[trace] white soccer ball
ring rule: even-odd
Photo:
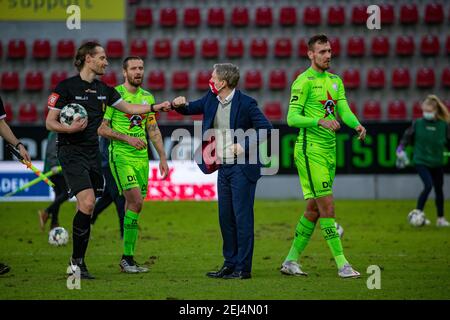
[[[415,227],[419,227],[425,225],[426,221],[426,219],[424,214],[422,211],[415,209],[409,213],[407,217],[409,224]]]
[[[86,118],[87,116],[87,112],[85,108],[81,105],[75,103],[71,103],[63,107],[60,113],[60,122],[65,125],[69,126],[73,121],[74,120],[78,118]]]
[[[336,222],[335,221],[335,226],[340,238],[342,238],[344,233],[344,230],[342,226]]]
[[[49,233],[49,244],[56,246],[62,246],[67,244],[69,240],[69,233],[62,227],[56,227],[52,229],[51,229]]]

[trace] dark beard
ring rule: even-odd
[[[132,80],[134,79],[130,77],[127,77],[128,83],[133,86],[137,88],[138,87],[142,84],[142,79],[137,82]]]

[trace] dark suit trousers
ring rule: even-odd
[[[233,268],[237,271],[251,272],[254,243],[254,203],[256,183],[249,180],[241,170],[238,165],[222,165],[218,172],[218,195],[219,219],[223,241],[223,247],[224,265]]]

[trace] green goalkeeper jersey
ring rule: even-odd
[[[326,129],[318,125],[319,119],[335,120],[338,114],[347,126],[354,128],[359,125],[359,121],[349,108],[346,98],[344,86],[342,80],[338,76],[328,72],[318,72],[311,67],[296,78],[291,87],[291,94],[287,122],[289,126],[298,128],[300,129],[297,141],[301,143],[305,142],[312,143],[321,148],[330,149],[335,148],[336,139],[335,134],[332,130]]]
[[[146,129],[147,122],[148,123],[156,122],[155,114],[151,113],[135,115],[125,113],[115,108],[108,106],[104,115],[104,119],[110,120],[110,125],[113,130],[120,133],[134,137],[138,137],[147,144]],[[110,153],[116,156],[125,157],[129,158],[130,160],[137,159],[148,158],[148,150],[146,149],[139,150],[125,142],[117,140],[111,140],[109,147]],[[134,104],[154,104],[155,102],[153,95],[147,91],[139,87],[135,93],[130,93],[123,84],[115,87],[124,101]]]

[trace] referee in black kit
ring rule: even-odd
[[[129,114],[139,114],[170,110],[171,105],[168,101],[154,105],[142,105],[130,104],[121,99],[120,95],[115,89],[96,79],[96,76],[103,75],[108,64],[104,49],[97,42],[87,42],[78,49],[75,58],[74,64],[80,74],[60,82],[48,99],[49,112],[46,121],[47,129],[58,133],[57,151],[63,174],[69,189],[69,195],[77,198],[77,211],[73,221],[73,250],[69,265],[68,273],[74,274],[78,267],[82,279],[91,279],[95,278],[88,272],[84,259],[89,240],[91,216],[95,205],[95,199],[102,195],[104,182],[102,173],[97,130],[102,120],[107,105]],[[81,105],[86,109],[88,117],[83,119],[77,118],[69,127],[59,123],[59,114],[62,108],[69,103],[76,103]]]

